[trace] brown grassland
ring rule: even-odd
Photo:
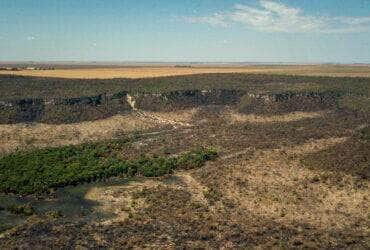
[[[145,78],[166,76],[189,75],[194,74],[217,73],[252,73],[259,74],[263,73],[270,74],[283,74],[296,75],[319,76],[337,76],[360,77],[370,77],[370,66],[328,65],[291,65],[283,66],[279,65],[265,66],[239,66],[195,66],[190,68],[184,67],[162,66],[158,67],[148,66],[137,67],[133,66],[129,67],[103,67],[95,68],[92,66],[89,68],[77,68],[46,70],[31,70],[9,71],[0,71],[0,74],[10,74],[26,76],[49,77],[87,79],[100,79],[123,78]]]

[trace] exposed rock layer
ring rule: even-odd
[[[241,112],[250,113],[281,113],[295,111],[308,111],[324,109],[332,107],[336,105],[337,100],[340,96],[336,93],[318,93],[310,92],[298,93],[288,92],[272,94],[251,94],[244,90],[222,89],[211,89],[207,90],[184,90],[159,93],[146,93],[142,92],[130,93],[123,91],[112,95],[102,94],[94,96],[85,96],[77,98],[30,99],[25,99],[5,101],[0,101],[0,123],[42,122],[49,123],[71,123],[90,120],[102,119],[116,114],[128,112],[138,109],[152,111],[171,111],[195,107],[211,105],[228,105],[237,106]]]

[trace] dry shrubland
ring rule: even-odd
[[[92,140],[101,142],[115,137],[127,139],[122,147],[112,149],[104,147],[104,152],[86,152],[102,161],[113,152],[118,159],[154,159],[150,165],[161,169],[161,158],[176,157],[193,148],[210,147],[217,150],[219,157],[195,168],[176,170],[171,174],[149,179],[140,175],[133,178],[109,178],[98,182],[60,188],[38,196],[19,197],[9,194],[0,194],[0,222],[3,233],[0,237],[0,248],[42,246],[63,248],[208,248],[342,248],[365,249],[370,248],[370,239],[368,234],[370,167],[370,116],[366,107],[369,83],[363,79],[356,85],[351,85],[350,93],[344,98],[340,95],[347,85],[334,85],[330,96],[303,95],[285,99],[251,102],[244,101],[245,112],[238,105],[206,105],[194,107],[153,111],[137,109],[123,116],[118,115],[102,120],[70,124],[26,124],[0,125],[2,153],[13,151],[15,159],[20,152],[14,152],[15,148],[43,147],[76,144]],[[11,214],[7,208],[15,205],[31,207],[37,213],[30,217]],[[285,87],[278,83],[267,83],[264,89],[279,87],[279,91]],[[317,88],[316,83],[305,83],[305,87]],[[195,164],[203,158],[189,157]],[[353,93],[361,93],[361,99]]]

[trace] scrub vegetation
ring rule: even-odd
[[[121,93],[115,104],[118,111],[124,104],[125,112],[83,121],[73,121],[46,124],[36,119],[31,122],[15,122],[0,125],[0,232],[0,249],[43,247],[72,249],[93,248],[157,249],[178,248],[201,249],[370,249],[370,239],[368,235],[370,170],[370,78],[252,74],[225,74],[208,74],[138,79],[95,79],[86,80],[8,76],[0,77],[0,100],[4,111],[16,100],[24,98],[66,98]],[[81,109],[71,109],[80,99],[68,99],[66,105],[79,117],[88,98],[81,98]],[[85,113],[104,112],[103,103],[91,105]],[[31,104],[32,108],[18,107],[24,115],[42,104]],[[40,116],[53,110],[41,109]],[[58,118],[64,112],[61,108],[54,117]]]
[[[161,93],[179,90],[231,89],[244,90],[257,94],[265,93],[304,92],[331,92],[340,94],[349,93],[368,96],[370,92],[369,82],[369,78],[363,77],[337,77],[282,75],[253,74],[230,73],[226,74],[213,73],[215,74],[200,74],[180,76],[172,76],[153,78],[148,78],[130,79],[126,78],[114,79],[74,79],[52,78],[19,76],[7,75],[0,75],[0,100],[5,99],[44,98],[74,97],[91,96],[102,94],[116,94],[122,91],[127,91],[131,93],[143,92],[148,93]]]
[[[202,166],[206,161],[214,159],[217,155],[217,151],[210,149],[196,149],[175,157],[149,157],[143,156],[136,160],[130,161],[126,161],[119,159],[115,153],[120,147],[122,141],[115,141],[109,143],[89,144],[77,146],[67,146],[58,148],[42,149],[36,150],[29,152],[18,152],[7,155],[0,158],[0,191],[5,193],[26,194],[39,194],[54,188],[80,184],[122,175],[133,177],[134,176],[157,177],[172,173],[176,169],[180,168],[185,169],[189,169]]]

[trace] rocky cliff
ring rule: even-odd
[[[49,123],[69,123],[100,119],[108,117],[117,114],[123,114],[137,109],[155,111],[171,111],[195,107],[211,105],[229,105],[238,107],[240,112],[253,113],[280,113],[293,111],[310,110],[317,110],[335,107],[338,99],[342,94],[331,92],[316,93],[314,92],[288,92],[269,94],[252,94],[244,90],[222,89],[209,89],[205,90],[180,90],[161,93],[151,93],[139,92],[129,93],[126,91],[118,92],[112,95],[102,94],[94,96],[86,96],[74,98],[33,99],[7,100],[0,101],[0,123],[42,122]]]

